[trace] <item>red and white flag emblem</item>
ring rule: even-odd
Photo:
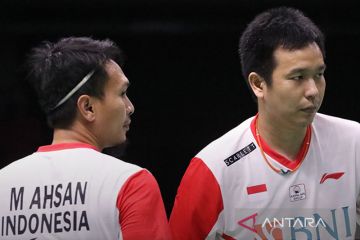
[[[261,185],[256,185],[247,187],[247,191],[248,195],[264,192],[268,191],[267,190],[266,184],[259,184]]]

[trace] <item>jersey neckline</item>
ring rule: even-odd
[[[41,146],[38,148],[37,152],[45,152],[62,150],[80,148],[88,148],[98,151],[100,150],[96,147],[92,145],[86,143],[74,142],[70,142],[68,143],[63,143],[53,144],[49,145]]]
[[[292,171],[295,171],[301,164],[303,162],[308,151],[309,146],[306,145],[308,141],[310,145],[311,139],[311,128],[312,127],[308,126],[304,139],[299,151],[296,156],[295,160],[290,160],[269,147],[268,145],[260,135],[259,138],[260,142],[261,140],[261,145],[264,152],[274,160]],[[258,117],[258,113],[252,120],[250,125],[251,131],[258,145],[259,145],[258,138],[257,140],[256,133],[256,121]]]

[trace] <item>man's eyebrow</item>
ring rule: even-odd
[[[327,64],[325,64],[321,65],[318,69],[319,70],[325,70],[327,66],[325,65]]]
[[[295,68],[291,70],[288,75],[289,75],[300,72],[305,72],[309,70],[308,68]],[[324,64],[320,65],[317,69],[316,67],[316,71],[322,71],[326,69],[326,64]]]

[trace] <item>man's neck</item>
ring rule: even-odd
[[[73,142],[77,142],[89,144],[94,146],[101,150],[104,148],[98,143],[98,142],[93,134],[84,127],[81,125],[74,125],[66,129],[54,129],[53,139],[52,144],[65,143]]]
[[[261,137],[266,143],[269,147],[278,153],[290,160],[295,160],[301,147],[305,137],[307,129],[307,127],[295,126],[290,126],[284,122],[269,118],[264,115],[259,114],[257,121],[257,129]]]

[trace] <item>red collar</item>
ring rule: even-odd
[[[49,145],[44,146],[40,146],[37,151],[38,152],[45,152],[63,150],[67,149],[82,148],[88,148],[93,149],[97,151],[99,151],[100,150],[96,147],[92,145],[84,143],[76,142],[73,142],[69,143],[61,143]]]
[[[290,160],[275,151],[269,147],[265,141],[259,135],[259,141],[260,139],[261,143],[258,142],[258,139],[256,135],[256,124],[255,126],[258,116],[257,114],[254,119],[252,121],[250,127],[253,135],[256,140],[258,145],[262,144],[261,145],[264,152],[273,159],[275,160],[282,165],[293,171],[295,171],[301,164],[305,158],[305,154],[306,156],[308,149],[308,145],[305,143],[309,142],[310,144],[311,136],[311,128],[309,125],[308,127],[301,147],[297,155],[295,160]]]

